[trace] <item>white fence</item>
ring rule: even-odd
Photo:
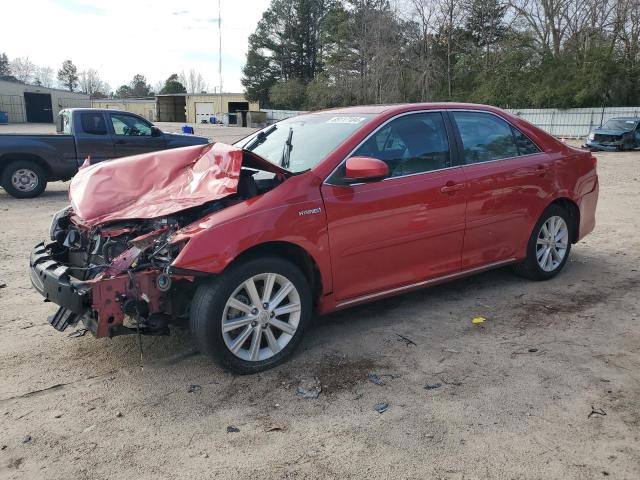
[[[308,113],[305,111],[283,110],[261,109],[262,112],[266,112],[267,116],[267,123],[271,124],[290,117],[304,113]]]
[[[586,137],[593,128],[600,126],[610,118],[619,117],[640,117],[640,106],[638,107],[617,107],[595,108],[555,109],[508,109],[508,111],[526,120],[553,135],[560,137],[575,138]],[[267,115],[267,123],[272,123],[306,112],[302,111],[280,110],[263,110]]]
[[[579,138],[587,136],[591,129],[600,126],[610,118],[621,117],[636,117],[640,116],[640,107],[609,107],[605,108],[586,108],[564,109],[509,109],[510,112],[524,119],[557,137]]]

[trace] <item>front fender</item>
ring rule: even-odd
[[[176,235],[174,242],[187,242],[171,265],[175,268],[214,274],[220,273],[243,253],[250,249],[269,242],[286,242],[299,247],[308,253],[315,262],[321,275],[324,293],[332,291],[332,280],[326,219],[321,198],[319,197],[298,202],[281,204],[277,207],[261,209],[257,208],[264,198],[255,198],[230,207],[208,218],[187,227]]]

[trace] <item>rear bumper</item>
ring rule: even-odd
[[[599,182],[597,178],[591,192],[587,193],[581,197],[579,204],[580,216],[580,222],[577,240],[580,240],[593,231],[595,227],[596,219],[596,210],[599,192]]]

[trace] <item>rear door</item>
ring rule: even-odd
[[[104,112],[98,111],[79,111],[76,115],[74,122],[73,127],[78,163],[82,164],[87,157],[90,157],[91,163],[95,163],[109,159],[114,158],[114,148],[112,139],[107,127],[107,120]]]
[[[155,151],[166,149],[166,143],[163,135],[155,136],[152,135],[152,124],[138,116],[122,113],[109,113],[111,133],[115,148],[115,153],[117,157],[130,156]]]
[[[533,227],[553,190],[553,166],[548,155],[543,152],[525,135],[496,114],[479,111],[451,111],[452,124],[457,131],[463,171],[468,185],[467,200],[466,229],[462,259],[462,270],[522,257]]]
[[[422,112],[402,115],[391,120],[377,129],[350,156],[369,156],[385,161],[390,168],[390,177],[380,181],[368,183],[350,183],[344,179],[344,163],[324,182],[322,192],[328,224],[334,282],[334,294],[339,303],[348,304],[349,300],[407,286],[460,270],[466,201],[464,187],[464,177],[459,167],[454,166],[446,120],[442,112]]]

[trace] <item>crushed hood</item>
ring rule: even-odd
[[[85,225],[94,226],[118,220],[147,219],[169,215],[185,209],[197,206],[235,193],[244,156],[247,167],[262,169],[284,177],[288,172],[256,155],[226,144],[216,143],[160,151],[113,160],[81,168],[71,182],[69,194],[72,208]]]

